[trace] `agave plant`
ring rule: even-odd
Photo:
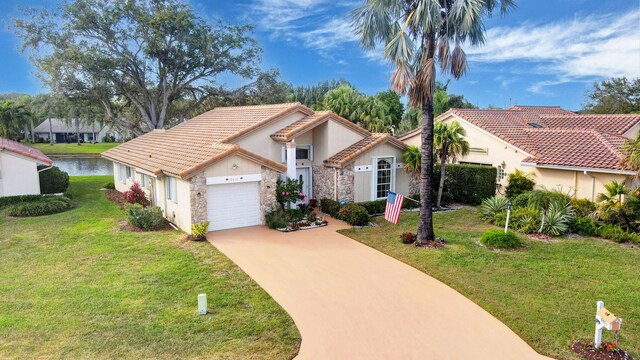
[[[571,204],[555,201],[550,206],[547,212],[546,223],[543,229],[543,233],[552,236],[559,236],[567,233],[572,223],[575,219],[575,213]]]
[[[497,214],[506,211],[508,208],[509,201],[507,198],[495,196],[490,198],[485,199],[480,206],[480,210],[482,217],[487,218],[493,218]]]

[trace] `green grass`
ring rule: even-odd
[[[94,144],[88,143],[81,143],[81,145],[77,145],[77,143],[63,144],[56,144],[52,145],[48,143],[38,143],[32,144],[26,143],[30,146],[38,149],[47,154],[99,154],[114,147],[119,145],[121,143],[98,143]]]
[[[479,239],[483,231],[496,227],[481,222],[476,216],[474,208],[466,208],[455,212],[437,213],[433,216],[436,236],[444,237],[449,244],[442,249],[417,248],[400,243],[399,235],[406,231],[416,232],[418,222],[417,213],[402,213],[400,224],[396,226],[376,217],[379,227],[343,230],[344,234],[410,265],[444,282],[484,308],[506,324],[540,353],[557,358],[576,358],[569,347],[574,339],[592,340],[594,329],[594,319],[597,300],[604,300],[607,308],[623,318],[619,345],[638,359],[640,351],[640,249],[592,238],[561,238],[554,242],[546,243],[525,239],[525,247],[519,250],[495,251],[479,245]],[[605,333],[605,339],[613,340],[613,333]]]
[[[234,264],[207,242],[189,242],[178,231],[163,231],[148,233],[132,233],[119,230],[118,224],[123,218],[122,210],[105,199],[104,192],[97,190],[111,177],[71,177],[71,191],[79,207],[68,212],[41,217],[16,219],[0,215],[0,340],[0,358],[142,358],[165,359],[183,358],[268,359],[288,359],[296,355],[300,342],[300,335],[291,318],[272,298]],[[197,297],[198,293],[208,293],[210,315],[197,316]]]

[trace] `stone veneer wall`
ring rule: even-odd
[[[319,200],[323,198],[334,199],[334,169],[320,165],[314,165],[312,169],[313,182],[313,197]]]
[[[347,202],[354,202],[354,168],[352,163],[339,170],[338,177],[338,201],[343,200]]]
[[[278,205],[276,199],[276,192],[275,194],[277,180],[279,176],[279,173],[271,169],[267,168],[263,166],[261,171],[262,177],[260,184],[260,203],[261,221],[264,222],[264,218],[266,213],[274,208]]]
[[[412,174],[408,174],[409,182],[409,188],[408,186],[409,192],[408,196],[419,194],[420,192],[420,179]]]
[[[203,171],[190,179],[190,193],[191,215],[191,223],[196,224],[207,220],[207,191],[206,178]]]

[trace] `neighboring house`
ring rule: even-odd
[[[102,126],[98,123],[88,124],[81,122],[78,127],[75,120],[66,121],[61,119],[51,119],[51,127],[48,118],[35,127],[33,131],[36,138],[49,142],[51,132],[53,136],[54,143],[66,143],[77,142],[77,134],[79,133],[81,142],[95,142],[103,142],[106,137],[110,138],[110,141],[121,141],[122,135],[120,131],[110,126]]]
[[[515,106],[507,110],[452,109],[438,117],[436,121],[458,121],[466,131],[470,149],[469,155],[460,158],[458,162],[493,166],[498,167],[498,184],[503,187],[507,185],[506,175],[520,169],[526,173],[533,172],[535,181],[538,186],[562,191],[576,197],[594,200],[598,193],[604,192],[604,185],[612,180],[625,181],[629,187],[637,187],[633,180],[634,171],[621,165],[622,154],[620,150],[625,141],[635,137],[640,130],[640,115],[595,115],[591,114],[579,115],[558,107],[548,106]],[[397,137],[408,145],[420,145],[420,127]]]
[[[42,165],[51,166],[54,162],[40,151],[12,140],[0,138],[0,196],[26,195],[33,194],[40,194],[40,189],[39,176],[37,166]]]
[[[186,232],[190,232],[191,224],[209,220],[210,231],[263,224],[265,212],[276,207],[275,187],[277,179],[291,178],[303,180],[303,193],[309,198],[329,198],[351,202],[359,202],[385,198],[388,191],[396,191],[406,194],[409,190],[409,176],[402,170],[401,157],[407,146],[388,134],[374,134],[330,112],[316,112],[298,103],[216,108],[167,130],[156,130],[127,142],[102,154],[106,158],[114,162],[114,174],[116,189],[124,191],[137,181],[143,185],[154,204],[162,208],[166,217]]]

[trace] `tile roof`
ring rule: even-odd
[[[53,133],[76,133],[78,129],[76,128],[75,119],[67,120],[51,118],[51,129]],[[79,126],[79,132],[84,133],[90,133],[95,131],[97,134],[103,127],[99,123],[95,122],[95,130],[92,124],[88,124],[81,122]],[[34,133],[50,133],[49,120],[45,120],[33,129]]]
[[[330,118],[339,123],[354,130],[355,131],[365,136],[369,136],[371,133],[365,129],[355,124],[350,121],[339,116],[330,111],[319,111],[314,114],[306,117],[295,122],[278,131],[270,136],[275,140],[281,142],[289,141],[293,138],[325,122]]]
[[[511,110],[520,110],[532,113],[539,115],[577,115],[572,112],[562,108],[559,106],[535,106],[519,105],[515,105],[508,109]]]
[[[621,165],[622,155],[619,148],[627,139],[623,137],[609,134],[603,134],[595,130],[583,129],[526,129],[525,131],[533,143],[537,146],[538,156],[525,158],[524,163],[534,163],[538,165],[550,165],[621,170],[630,170]]]
[[[612,115],[574,114],[565,110],[566,114],[561,114],[557,107],[542,107],[519,106],[507,110],[451,109],[435,120],[442,120],[454,115],[459,117],[531,155],[524,162],[550,165],[588,167],[594,167],[604,169],[625,170],[620,164],[620,149],[627,139],[621,136],[634,126],[640,124],[640,115],[628,115],[620,114]],[[400,136],[401,140],[420,133],[420,127]]]
[[[15,141],[0,137],[0,151],[5,151],[10,152],[30,158],[40,163],[48,165],[52,165],[53,161],[43,153],[39,150],[25,145]]]
[[[378,145],[385,142],[389,142],[394,145],[404,150],[408,147],[396,138],[387,133],[372,133],[371,135],[353,144],[334,155],[324,161],[325,165],[333,167],[342,167],[354,160],[360,155]]]
[[[298,111],[308,113],[312,111],[298,103],[217,108],[167,130],[155,130],[118,146],[103,153],[102,156],[108,159],[124,163],[157,174],[164,172],[185,178],[202,168],[225,156],[236,153],[279,171],[286,171],[285,166],[249,152],[236,145],[225,143],[282,116]]]
[[[545,115],[540,115],[540,123],[549,128],[570,128],[593,129],[602,132],[618,135],[622,135],[634,126],[640,122],[640,114],[585,114],[583,115],[568,115],[563,116]]]

